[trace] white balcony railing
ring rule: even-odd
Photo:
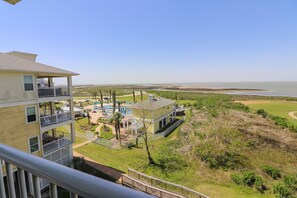
[[[63,137],[61,138],[57,138],[59,139],[50,142],[43,145],[43,150],[44,154],[47,154],[58,149],[60,149],[60,148],[72,143],[72,141]]]
[[[150,195],[124,187],[119,185],[99,178],[73,169],[27,153],[0,143],[0,160],[3,160],[5,165],[6,176],[5,178],[1,168],[0,169],[0,197],[4,198],[9,197],[13,198],[20,197],[25,198],[32,197],[41,198],[40,178],[49,182],[50,198],[58,198],[57,188],[58,186],[70,191],[71,197],[76,198],[80,197],[91,198],[103,198],[107,197],[120,198],[140,198],[152,197]],[[14,180],[13,165],[17,168],[18,176],[17,178],[19,186],[17,191]],[[28,175],[28,179],[26,179],[26,175]],[[3,181],[6,177],[6,182]],[[6,186],[8,190],[5,190]]]
[[[49,87],[45,88],[38,88],[38,97],[40,98],[51,97],[68,96],[69,96],[69,91],[68,89],[58,88]]]
[[[40,119],[41,127],[43,127],[51,125],[56,124],[70,120],[71,120],[71,116],[70,112],[66,112],[64,113],[50,115],[44,116],[43,115]]]

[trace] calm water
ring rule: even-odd
[[[174,85],[187,87],[204,88],[230,88],[251,89],[262,89],[267,91],[245,91],[227,92],[225,92],[229,94],[246,95],[251,95],[272,96],[286,96],[297,97],[297,81],[293,81],[295,82],[232,82],[204,83],[178,83]]]

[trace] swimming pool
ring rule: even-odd
[[[121,108],[120,112],[124,115],[132,115],[132,109],[130,109],[126,107],[121,107]],[[105,105],[104,108],[106,113],[110,113],[111,115],[113,107],[112,105]],[[101,110],[101,107],[94,106],[93,109],[95,111]],[[116,105],[116,109],[118,108]]]

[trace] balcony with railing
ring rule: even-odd
[[[38,88],[38,97],[40,98],[53,97],[70,96],[69,89],[67,88],[60,88],[48,87],[44,87],[42,88]]]
[[[50,115],[41,116],[40,119],[41,127],[44,127],[60,123],[71,120],[71,113],[69,112],[65,112],[63,113],[62,113]]]
[[[0,143],[0,160],[3,160],[5,165],[6,176],[2,173],[2,168],[0,168],[0,197],[4,198],[9,197],[15,198],[16,197],[20,197],[24,198],[31,197],[41,198],[40,178],[49,182],[49,193],[51,198],[58,198],[58,186],[70,192],[72,198],[76,198],[80,197],[91,198],[111,197],[116,198],[127,198],[152,197],[147,194],[137,191],[131,189],[99,178],[73,169],[27,153]],[[17,168],[17,180],[15,183],[14,181],[13,165]]]
[[[49,136],[47,132],[43,134],[42,139],[43,147],[43,151],[45,155],[46,155],[56,150],[61,149],[61,148],[66,146],[72,143],[71,136],[71,134],[69,133],[57,132],[56,130],[55,135],[56,136]]]

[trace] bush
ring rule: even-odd
[[[242,141],[242,134],[236,130],[227,128],[220,127],[206,134],[204,138],[194,149],[195,154],[203,161],[205,161],[210,168],[236,169],[243,166],[242,155],[240,155],[241,151],[245,146],[246,143]]]
[[[278,179],[282,177],[281,176],[280,170],[277,169],[273,167],[269,166],[265,165],[267,166],[263,166],[262,168],[263,172],[264,172],[268,175],[274,179]]]
[[[238,174],[232,174],[231,176],[231,180],[232,178],[233,182],[239,185],[242,184],[251,187],[256,187],[257,189],[258,190],[262,192],[265,190],[266,190],[266,185],[265,187],[264,182],[261,176],[257,175],[256,174],[254,171],[245,171],[240,174],[242,175]]]
[[[296,191],[297,191],[297,174],[292,174],[294,175],[290,175],[284,176],[284,182],[286,185],[287,186]]]
[[[265,187],[264,182],[262,178],[263,177],[257,176],[255,177],[255,181],[254,185],[257,189],[258,190],[263,193],[264,191],[265,189],[266,191],[266,185]]]
[[[294,132],[297,132],[297,126],[296,126],[293,124],[286,118],[281,117],[277,116],[270,116],[271,118],[275,123],[277,125],[281,126],[283,128],[287,128]]]
[[[273,188],[273,192],[276,196],[278,198],[296,198],[293,194],[293,193],[292,189],[288,187],[282,183],[280,183],[276,184]]]
[[[243,183],[248,186],[252,187],[254,184],[256,180],[256,175],[254,171],[245,171],[244,173],[243,171],[242,179]]]
[[[263,109],[259,109],[258,111],[257,109],[257,114],[261,115],[263,118],[267,118],[268,117],[268,113]]]
[[[231,178],[233,181],[235,183],[239,185],[242,184],[242,177],[238,174],[233,174],[232,173]]]

